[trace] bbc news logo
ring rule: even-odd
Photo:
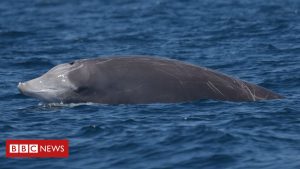
[[[69,155],[69,149],[68,140],[7,140],[6,143],[6,157],[11,158],[67,158]]]

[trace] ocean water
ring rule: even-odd
[[[300,8],[300,0],[269,0],[265,1],[255,0],[191,0],[187,1],[157,0],[90,0],[86,1],[78,0],[63,1],[59,0],[0,0],[0,161],[0,169],[19,168],[27,169],[78,168],[97,169],[101,168],[156,169],[249,169],[296,169],[300,168]],[[38,100],[21,95],[17,89],[18,82],[31,79],[44,73],[55,65],[77,59],[116,55],[132,55],[156,55],[179,60],[211,68],[238,78],[263,86],[283,95],[285,99],[279,100],[252,102],[231,102],[207,100],[183,103],[166,104],[112,105],[84,104],[80,105],[52,105],[40,103]],[[70,143],[70,157],[63,159],[5,159],[5,143],[6,139],[68,139]]]

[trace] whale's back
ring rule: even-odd
[[[101,58],[81,61],[89,70],[89,77],[85,84],[84,90],[81,93],[86,100],[91,102],[110,103],[116,104],[121,103],[138,103],[179,102],[196,100],[201,99],[210,99],[234,101],[252,101],[268,99],[278,99],[283,97],[269,90],[251,83],[240,80],[207,68],[201,67],[176,60],[151,57],[112,57],[110,58]],[[80,81],[82,77],[75,71],[69,74],[70,81]]]

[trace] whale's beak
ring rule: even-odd
[[[43,101],[47,101],[45,102],[51,101],[56,102],[58,97],[57,95],[58,91],[56,88],[51,88],[48,86],[43,85],[38,78],[25,82],[19,82],[17,87],[21,94],[25,95],[26,96],[37,98]]]
[[[24,89],[26,85],[26,83],[19,82],[18,85],[18,89],[20,92],[20,93],[24,94],[24,92],[22,92],[26,89]]]
[[[37,88],[29,81],[27,82],[19,82],[18,86],[17,86],[19,91],[24,95],[29,96],[35,96],[38,92],[39,94],[39,88]]]

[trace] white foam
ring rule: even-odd
[[[84,105],[89,105],[87,106],[94,105],[98,105],[98,103],[86,102],[88,103],[66,103],[68,104],[62,102],[58,103],[40,103],[37,105],[44,107],[72,107],[70,108]]]

